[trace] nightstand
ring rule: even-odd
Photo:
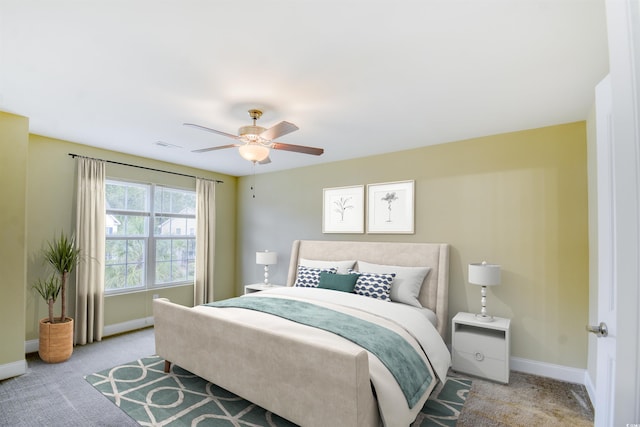
[[[510,333],[510,319],[494,317],[494,322],[489,322],[477,320],[475,314],[460,312],[452,320],[452,370],[473,375],[504,383],[509,383]]]
[[[266,285],[263,283],[256,283],[258,284],[254,284],[246,285],[244,288],[244,293],[245,295],[251,293],[271,289],[282,287],[284,287],[284,285],[280,285],[272,284]]]

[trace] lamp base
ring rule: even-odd
[[[486,287],[484,284],[481,289],[481,311],[480,313],[475,315],[476,320],[484,322],[493,322],[494,320],[493,316],[491,316],[487,314],[486,305]]]
[[[492,322],[495,320],[493,316],[484,314],[476,314],[475,316],[476,320],[484,322]]]

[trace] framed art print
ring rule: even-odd
[[[323,233],[364,233],[364,185],[332,188],[323,189]]]
[[[414,180],[402,181],[367,185],[367,233],[408,234],[414,233]]]

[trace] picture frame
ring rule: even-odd
[[[372,184],[367,185],[367,233],[374,234],[413,234],[415,222],[414,214],[415,208],[415,181],[412,180]]]
[[[323,233],[344,233],[359,234],[364,233],[364,185],[351,186],[328,188],[323,189]]]

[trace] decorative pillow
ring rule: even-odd
[[[383,274],[363,272],[351,272],[351,274],[358,274],[360,275],[357,280],[353,292],[356,294],[386,301],[391,301],[390,294],[391,284],[395,275],[394,273],[388,274]]]
[[[320,272],[318,288],[330,289],[349,293],[353,292],[356,282],[360,275],[356,273],[357,274],[335,274],[323,271],[324,272]]]
[[[390,297],[392,301],[406,304],[418,307],[423,307],[418,298],[422,285],[431,268],[429,267],[410,267],[376,264],[360,261],[358,261],[358,267],[360,271],[364,271],[376,273],[385,273],[394,272],[395,276],[391,288]]]
[[[348,273],[348,270],[353,268],[356,262],[355,260],[330,261],[322,260],[313,260],[301,258],[299,260],[299,265],[315,268],[336,268],[338,274],[344,274]]]
[[[297,276],[295,281],[294,286],[303,287],[317,287],[319,283],[319,277],[321,272],[325,272],[336,273],[336,268],[327,268],[323,269],[319,268],[311,268],[299,265],[297,271]]]

